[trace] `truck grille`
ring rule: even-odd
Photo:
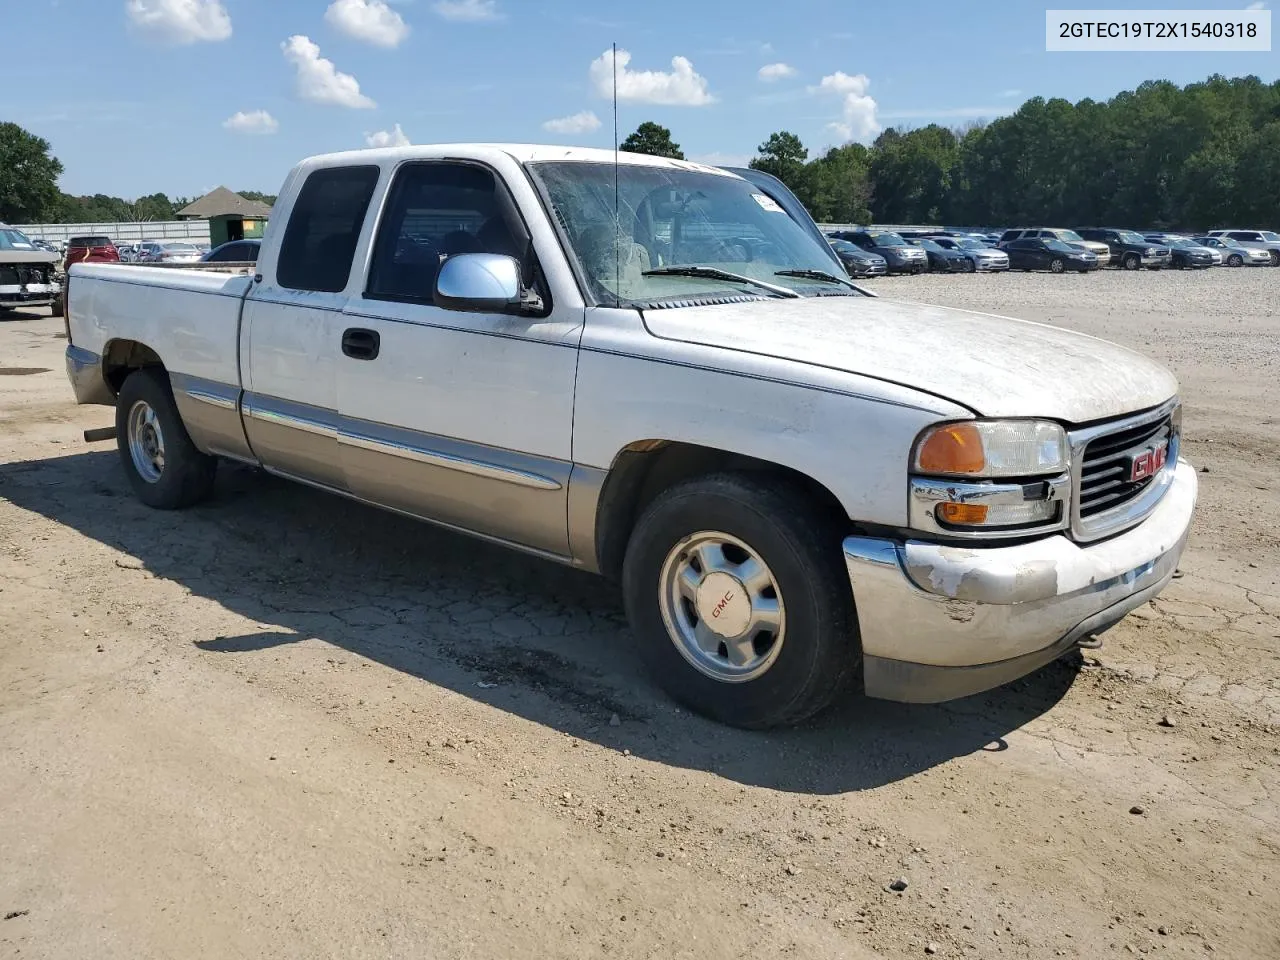
[[[48,284],[51,267],[40,265],[10,264],[0,264],[0,285]]]
[[[1151,423],[1143,424],[1094,439],[1085,447],[1078,491],[1078,509],[1080,517],[1089,517],[1118,506],[1136,497],[1156,479],[1154,475],[1134,482],[1130,480],[1131,458],[1135,454],[1168,442],[1172,439],[1173,428],[1171,416],[1166,416]]]

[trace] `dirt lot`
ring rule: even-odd
[[[857,699],[806,729],[760,736],[721,728],[674,708],[640,672],[615,590],[604,583],[234,467],[222,472],[214,502],[183,514],[152,513],[131,498],[112,444],[84,445],[79,431],[110,422],[106,408],[76,408],[62,370],[62,322],[32,314],[0,322],[0,917],[0,955],[26,958],[277,957],[915,957],[1276,956],[1280,937],[1280,270],[1220,270],[1198,274],[923,278],[876,281],[883,295],[971,306],[1048,321],[1131,344],[1171,364],[1185,384],[1187,457],[1203,468],[1201,509],[1180,580],[1109,633],[1102,651],[1053,666],[1008,689],[940,707],[908,707]]]

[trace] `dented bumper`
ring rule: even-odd
[[[1170,581],[1184,548],[1196,502],[1197,476],[1190,464],[1178,462],[1172,483],[1154,511],[1138,526],[1100,543],[1080,545],[1062,534],[1008,547],[950,547],[924,542],[851,537],[844,541],[844,553],[856,604],[864,662],[864,685],[869,696],[912,702],[937,702],[980,692],[1027,674],[1072,649],[1079,641],[1104,630],[1155,595]]]

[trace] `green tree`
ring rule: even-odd
[[[831,223],[867,223],[871,218],[869,203],[871,192],[869,175],[870,153],[865,146],[856,143],[830,149],[825,155],[810,162],[805,185],[808,190],[807,207],[816,221]]]
[[[876,221],[892,223],[914,223],[937,222],[948,218],[950,211],[951,172],[957,160],[958,139],[951,130],[932,124],[923,128],[904,132],[892,128],[882,133],[875,143],[870,168],[872,191],[872,211]]]
[[[686,159],[679,145],[672,141],[670,130],[654,122],[647,121],[640,124],[638,128],[624,140],[620,146],[621,151],[644,154],[675,159]]]
[[[60,198],[57,181],[63,171],[62,163],[51,155],[49,142],[12,123],[0,123],[0,221],[23,223],[44,221],[46,217],[56,216]]]
[[[750,167],[773,175],[783,182],[807,204],[810,200],[806,181],[806,160],[809,152],[798,136],[787,131],[772,133],[767,140],[758,147],[758,156],[751,160]]]

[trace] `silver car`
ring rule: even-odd
[[[1248,248],[1262,250],[1267,252],[1272,266],[1280,266],[1280,235],[1272,231],[1259,230],[1221,229],[1208,232],[1210,236],[1233,240]]]
[[[1248,266],[1271,266],[1271,254],[1265,249],[1247,247],[1237,241],[1228,238],[1216,236],[1196,236],[1191,238],[1193,242],[1215,251],[1222,256],[1224,265],[1233,267]]]
[[[1010,265],[1008,253],[972,237],[934,236],[928,238],[943,247],[966,255],[974,265],[975,270],[981,272],[996,272],[1008,270]]]
[[[201,253],[193,243],[178,241],[165,241],[144,246],[149,248],[140,259],[151,263],[193,263],[200,261]]]

